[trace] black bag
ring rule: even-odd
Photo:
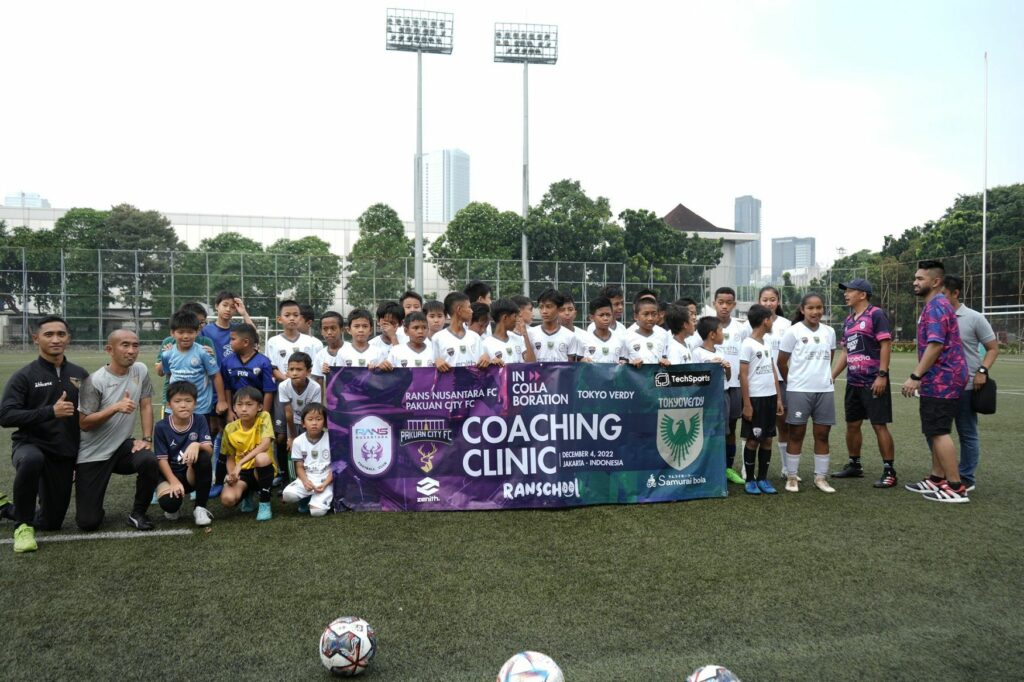
[[[976,413],[990,415],[996,413],[997,395],[997,388],[996,383],[990,373],[987,380],[981,388],[976,388],[972,391],[971,402],[971,408]]]

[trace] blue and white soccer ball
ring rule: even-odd
[[[499,671],[496,682],[564,682],[564,677],[560,668],[551,658],[544,654],[531,651],[527,651],[519,653],[508,659]]]
[[[364,672],[376,654],[376,635],[372,627],[363,619],[350,616],[336,618],[327,627],[320,638],[319,651],[322,663],[332,674],[343,677],[355,676]]]
[[[721,666],[712,664],[703,666],[695,670],[686,678],[686,682],[740,682],[739,678],[729,670]]]

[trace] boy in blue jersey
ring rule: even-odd
[[[154,426],[153,447],[161,473],[164,479],[157,487],[156,492],[159,504],[167,520],[177,520],[185,496],[194,491],[196,495],[193,516],[197,526],[209,526],[212,517],[207,509],[212,473],[211,456],[213,443],[204,416],[195,413],[197,390],[192,383],[185,381],[175,381],[168,386],[167,395],[169,414]]]
[[[197,401],[196,412],[201,415],[224,413],[229,408],[224,396],[224,387],[217,360],[214,356],[195,342],[199,332],[200,324],[195,314],[181,310],[171,317],[171,329],[175,344],[172,348],[161,353],[161,365],[164,375],[169,377],[169,382],[188,381],[197,387]]]

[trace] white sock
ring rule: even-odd
[[[816,476],[827,476],[829,469],[829,462],[830,454],[815,454],[814,457],[815,462],[814,465],[814,471]]]
[[[780,442],[778,443],[779,451],[781,456],[785,456],[787,453],[787,443],[785,442]]]
[[[797,474],[800,456],[799,454],[790,454],[788,450],[785,458],[786,462],[786,468],[788,475],[793,476]]]
[[[781,468],[782,475],[786,475],[787,469],[786,457],[787,455],[787,443],[783,442],[779,442],[778,444],[780,456],[780,460]]]

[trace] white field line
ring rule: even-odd
[[[152,537],[185,536],[191,535],[194,531],[183,529],[176,529],[172,530],[138,531],[118,531],[47,536],[42,534],[35,539],[40,543],[49,542],[63,542],[114,539],[135,539]],[[13,539],[8,538],[0,540],[0,545],[9,545],[14,543]]]

